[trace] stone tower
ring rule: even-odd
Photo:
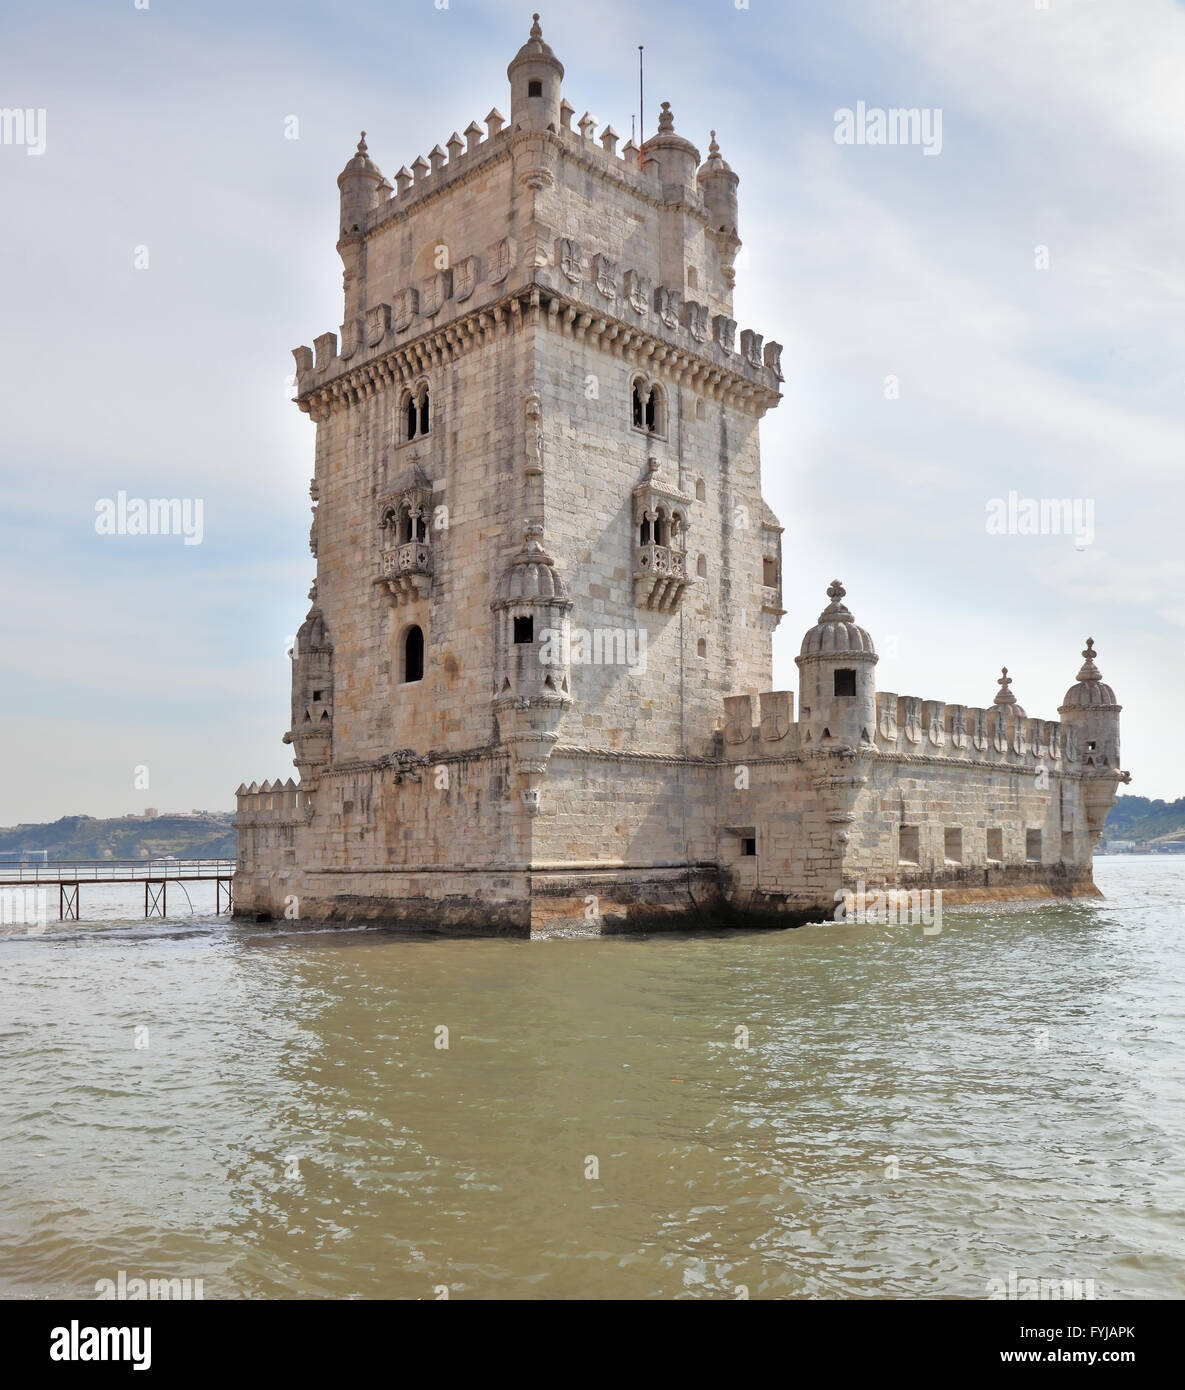
[[[537,17],[508,69],[510,121],[495,108],[385,179],[363,135],[338,179],[344,319],[296,352],[296,403],[316,425],[310,545],[317,564],[310,611],[293,647],[291,743],[300,780],[240,787],[235,898],[239,913],[390,922],[505,933],[644,922],[670,914],[750,922],[830,915],[835,893],[853,883],[950,883],[952,891],[1091,891],[1088,838],[1120,779],[1114,699],[1089,660],[1058,725],[1030,718],[1005,693],[991,711],[875,691],[876,650],[835,583],[800,652],[800,719],[790,691],[770,691],[772,634],[782,615],[782,528],[761,497],[758,422],[780,399],[780,346],[733,319],[739,184],[713,133],[705,162],[663,101],[655,132],[637,146],[575,111]]]

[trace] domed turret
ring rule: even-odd
[[[715,232],[724,232],[736,235],[738,230],[738,205],[737,188],[740,180],[728,163],[721,157],[715,130],[712,130],[708,158],[698,171],[697,183],[708,212],[710,229]]]
[[[320,608],[314,604],[297,633],[292,652],[292,723],[283,741],[292,745],[295,753],[294,763],[300,773],[302,785],[315,785],[320,771],[331,760],[333,727],[333,666],[334,648]]]
[[[1016,695],[1011,689],[1012,679],[1008,674],[1008,667],[1002,667],[1001,677],[997,679],[997,683],[1000,688],[993,697],[993,705],[1001,717],[1012,715],[1021,719],[1026,718],[1026,711],[1019,705]]]
[[[1088,638],[1082,654],[1084,662],[1077,675],[1077,683],[1068,690],[1059,711],[1066,729],[1066,747],[1071,748],[1070,734],[1073,733],[1073,746],[1084,769],[1119,771],[1119,715],[1122,707],[1117,703],[1113,689],[1102,681],[1101,674],[1094,660],[1096,655],[1092,638]]]
[[[380,186],[386,182],[378,166],[370,159],[366,143],[366,132],[362,130],[356,151],[338,177],[341,205],[341,235],[345,237],[360,232],[367,212],[378,205]]]
[[[511,84],[511,126],[526,130],[541,131],[550,128],[558,132],[560,125],[561,84],[564,73],[563,66],[549,45],[543,40],[537,12],[533,18],[529,38],[508,66],[507,75]]]
[[[673,115],[668,101],[661,104],[657,134],[645,141],[642,147],[643,168],[651,159],[657,163],[659,180],[666,187],[684,191],[690,198],[696,195],[696,168],[699,162],[699,150],[689,141],[675,133]]]
[[[804,751],[831,746],[872,747],[875,727],[875,666],[878,660],[870,634],[856,624],[853,616],[843,602],[846,590],[837,579],[827,589],[830,602],[804,636],[797,662],[800,672],[800,721]]]

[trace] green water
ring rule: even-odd
[[[204,1296],[466,1298],[985,1297],[992,1278],[1092,1279],[1097,1297],[1179,1298],[1185,1291],[1185,990],[1181,982],[1184,863],[1163,858],[1096,860],[1106,899],[1037,908],[947,910],[940,930],[829,924],[776,933],[530,941],[409,941],[370,931],[275,930],[205,918],[146,927],[142,921],[5,929],[0,939],[0,1294],[91,1298],[100,1278],[202,1278]]]

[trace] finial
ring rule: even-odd
[[[828,586],[826,593],[831,601],[819,616],[819,623],[833,621],[854,622],[853,616],[842,601],[846,594],[846,590],[840,580],[836,579]]]
[[[363,130],[360,135],[360,139],[357,146],[356,153],[363,156],[367,155],[368,151],[366,143],[366,132]]]
[[[1010,689],[1012,678],[1008,676],[1008,667],[1002,667],[1002,674],[996,683],[1001,687],[994,697],[994,704],[1016,704],[1016,696]]]
[[[713,128],[710,132],[709,156],[718,156],[720,152],[719,146],[716,139],[716,132]]]
[[[1086,659],[1077,677],[1077,681],[1101,681],[1101,673],[1093,660],[1097,654],[1094,648],[1093,639],[1088,637],[1086,641],[1086,647],[1081,654]]]
[[[674,121],[669,102],[665,101],[661,103],[661,111],[658,123],[658,128],[660,132],[669,132],[674,130]]]
[[[532,17],[533,21],[530,33],[530,38],[535,39],[542,39],[542,30],[539,22],[540,18],[539,13],[534,13]]]

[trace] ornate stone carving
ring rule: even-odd
[[[878,725],[880,736],[885,742],[897,742],[898,730],[896,715],[897,697],[894,693],[878,694],[877,700],[878,706]]]
[[[611,301],[616,300],[618,292],[617,285],[618,264],[603,254],[597,254],[594,259],[594,279],[596,288],[600,294]]]
[[[784,380],[781,368],[781,355],[784,347],[779,343],[772,341],[764,345],[764,367],[773,370],[779,381]]]
[[[689,300],[684,303],[688,331],[696,342],[702,342],[706,341],[709,329],[708,322],[708,306],[700,304],[694,301]]]
[[[653,287],[653,281],[636,270],[630,269],[625,271],[625,294],[631,308],[637,313],[644,316],[648,313],[649,305]]]
[[[654,300],[655,308],[664,326],[670,330],[676,330],[680,324],[682,305],[682,296],[680,291],[660,286],[654,293]]]
[[[488,283],[493,284],[501,283],[507,276],[510,266],[510,248],[509,239],[503,238],[491,247],[488,254],[489,267],[488,272]]]
[[[567,279],[573,283],[579,283],[582,278],[582,255],[579,243],[570,238],[559,238],[557,243],[556,258],[556,264]]]
[[[314,341],[315,359],[315,370],[320,371],[328,367],[337,356],[337,337],[335,333],[330,332],[318,336]]]
[[[529,475],[541,475],[543,471],[542,455],[543,443],[543,433],[541,423],[541,399],[538,391],[530,391],[526,399],[526,461],[525,472]]]
[[[741,334],[741,352],[746,362],[755,368],[759,368],[763,365],[762,356],[763,335],[757,333],[752,330],[744,330]]]
[[[431,316],[439,312],[444,302],[452,294],[452,269],[439,270],[422,283],[419,312],[424,316]]]
[[[967,708],[961,705],[953,705],[949,707],[950,713],[951,745],[955,748],[960,750],[966,747],[968,742],[967,727]]]
[[[341,326],[341,343],[340,356],[343,361],[347,360],[355,354],[359,345],[359,332],[357,320],[351,320]]]
[[[376,347],[386,335],[390,327],[391,309],[390,304],[382,303],[367,310],[365,320],[366,341],[368,346]]]
[[[455,299],[459,302],[463,302],[471,296],[475,288],[478,274],[478,266],[477,257],[472,255],[462,259],[455,264],[454,269],[453,291]]]
[[[976,708],[971,711],[972,718],[971,725],[971,738],[974,748],[981,752],[986,751],[988,744],[987,719],[987,711],[982,708]]]
[[[736,328],[736,321],[725,315],[720,314],[713,316],[713,340],[720,349],[731,356],[735,350]]]
[[[402,332],[408,328],[418,310],[418,292],[410,286],[398,292],[394,298],[392,318],[395,331]]]

